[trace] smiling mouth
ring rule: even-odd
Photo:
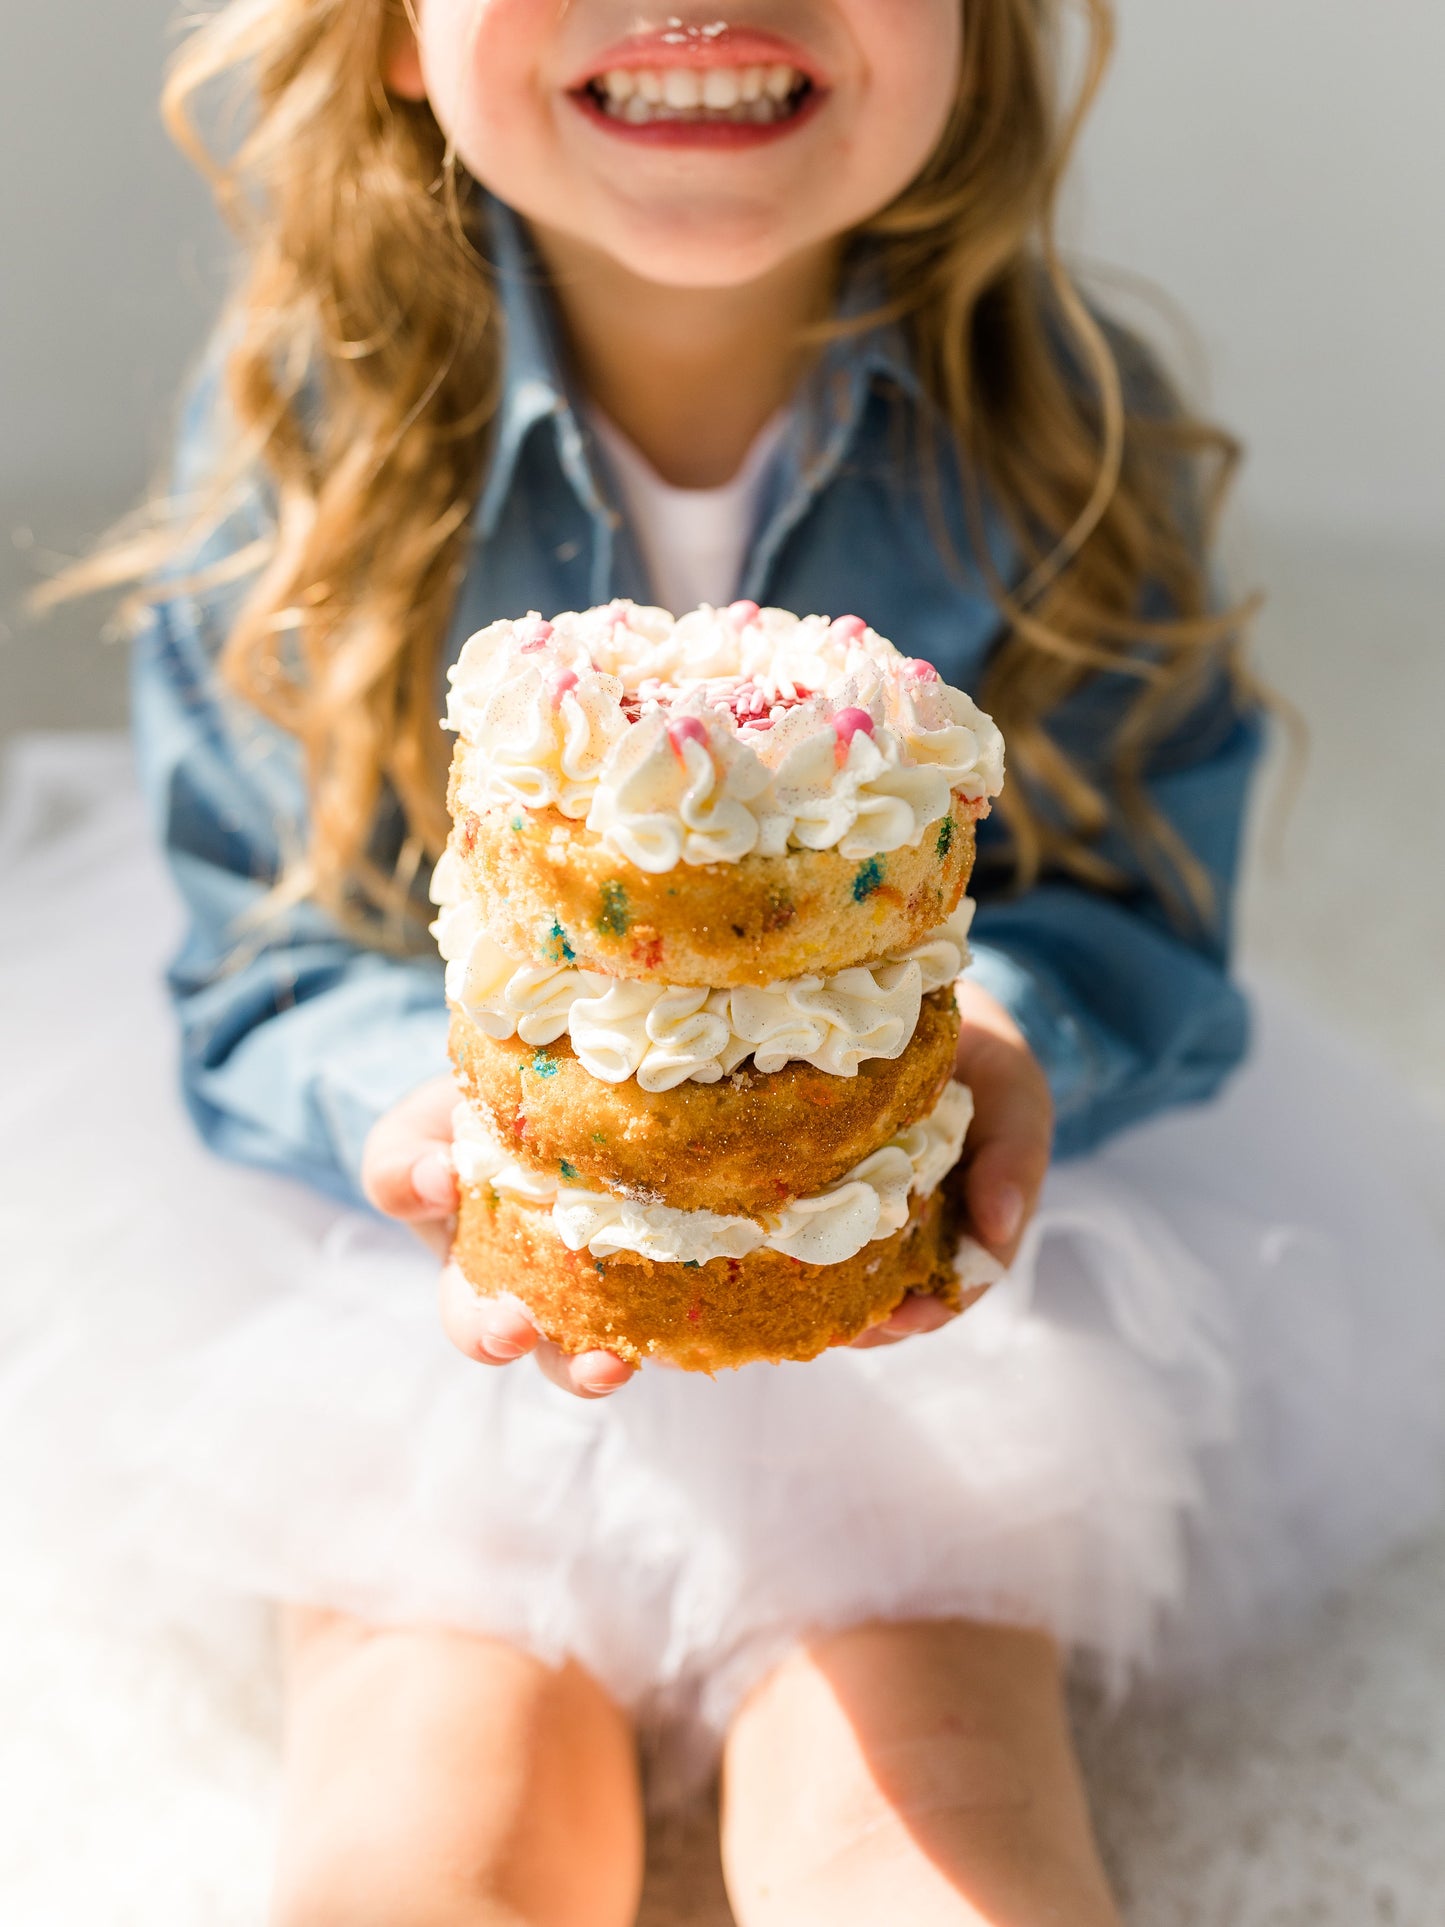
[[[586,105],[621,128],[680,126],[727,128],[776,127],[797,119],[819,96],[812,78],[787,63],[766,64],[614,68],[593,78],[579,91]]]

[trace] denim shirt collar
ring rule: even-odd
[[[489,466],[473,524],[483,542],[495,531],[512,488],[523,448],[541,423],[550,422],[560,469],[584,510],[611,531],[620,521],[599,466],[594,462],[566,370],[560,320],[542,262],[520,218],[501,201],[487,197],[488,250],[505,329],[505,368]],[[875,254],[856,246],[846,264],[834,318],[850,326],[829,341],[802,385],[775,462],[746,567],[745,595],[761,583],[778,548],[845,459],[875,383],[890,384],[917,405],[926,405],[901,326],[893,320],[865,321],[882,308],[886,290]]]

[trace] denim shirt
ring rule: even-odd
[[[242,588],[190,592],[183,578],[256,538],[268,513],[260,487],[165,583],[133,651],[133,716],[140,774],[154,824],[188,911],[188,931],[167,975],[180,1025],[182,1088],[198,1129],[219,1153],[288,1172],[354,1203],[364,1137],[380,1113],[447,1064],[442,966],[434,957],[398,958],[357,944],[311,903],[239,939],[233,922],[256,904],[305,830],[305,785],[296,743],[222,688],[215,662]],[[1101,848],[1129,878],[1125,890],[1107,894],[1055,876],[1020,894],[1009,891],[997,818],[980,826],[972,975],[1011,1010],[1046,1071],[1056,1104],[1058,1155],[1077,1154],[1164,1107],[1209,1097],[1246,1051],[1247,1011],[1227,972],[1231,903],[1248,781],[1262,738],[1258,715],[1238,707],[1224,676],[1150,763],[1148,793],[1213,881],[1219,910],[1208,928],[1180,931],[1122,828],[1107,833]],[[736,594],[799,612],[858,613],[907,653],[931,660],[947,681],[975,692],[1006,628],[970,539],[960,474],[916,459],[916,435],[929,407],[897,327],[877,324],[831,342],[800,390],[764,489]],[[468,634],[496,619],[652,596],[619,490],[570,393],[555,309],[521,224],[492,202],[489,246],[506,328],[505,382],[445,660],[452,662]],[[1136,685],[1113,674],[1097,678],[1050,721],[1053,732],[1088,766]],[[219,381],[214,361],[193,390],[181,429],[175,476],[182,493],[203,483],[216,433]],[[876,304],[876,282],[861,263],[845,278],[840,311],[862,317]],[[985,533],[993,569],[1007,582],[1019,571],[996,517]]]

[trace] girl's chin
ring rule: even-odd
[[[797,251],[783,246],[738,248],[721,243],[711,247],[704,241],[683,249],[660,245],[650,250],[619,244],[614,256],[635,278],[662,287],[677,289],[723,289],[747,286],[761,281]]]

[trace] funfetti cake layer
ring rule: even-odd
[[[941,1187],[956,1162],[973,1105],[966,1088],[950,1081],[932,1111],[815,1195],[795,1198],[758,1217],[710,1210],[684,1210],[657,1201],[603,1192],[553,1177],[512,1157],[471,1105],[459,1105],[454,1132],[461,1201],[457,1262],[482,1289],[521,1289],[552,1340],[571,1350],[627,1347],[624,1357],[663,1356],[681,1363],[706,1337],[709,1369],[758,1357],[805,1357],[887,1315],[909,1289],[948,1290],[954,1228]],[[738,1328],[691,1332],[696,1293],[687,1293],[687,1272],[705,1273],[697,1285],[747,1313]],[[790,1290],[804,1289],[826,1316],[800,1343],[798,1306],[787,1302]]]
[[[437,866],[431,893],[441,909],[433,928],[445,962],[447,999],[485,1037],[547,1047],[566,1035],[587,1074],[607,1084],[634,1079],[645,1091],[667,1091],[684,1082],[715,1083],[750,1059],[754,1069],[769,1075],[796,1060],[835,1076],[852,1077],[865,1060],[900,1057],[913,1034],[924,996],[954,986],[968,959],[967,935],[974,906],[966,898],[948,921],[918,943],[875,961],[825,976],[816,973],[766,984],[716,988],[626,980],[557,960],[524,961],[498,946],[466,883],[466,873],[450,849]]]
[[[618,602],[585,614],[494,625],[469,641],[451,672],[450,724],[459,734],[450,787],[455,852],[494,939],[522,961],[562,961],[634,979],[721,987],[845,969],[915,944],[954,912],[972,862],[972,824],[1002,784],[1002,742],[990,719],[925,663],[904,657],[857,618],[798,617],[746,603],[681,619]]]
[[[667,1201],[681,1208],[760,1212],[835,1181],[880,1145],[933,1110],[953,1069],[959,1023],[951,989],[926,997],[908,1046],[895,1058],[868,1059],[848,1078],[795,1062],[768,1074],[743,1066],[716,1083],[683,1082],[661,1092],[646,1091],[634,1079],[604,1084],[588,1073],[565,1037],[545,1046],[487,1038],[458,1010],[452,1016],[451,1052],[460,1085],[515,1160],[550,1178]]]
[[[961,1282],[957,1267],[958,1229],[951,1201],[943,1190],[916,1202],[905,1226],[838,1265],[813,1265],[764,1248],[745,1256],[684,1264],[661,1262],[627,1250],[601,1259],[565,1246],[544,1209],[463,1187],[454,1258],[482,1295],[521,1288],[531,1311],[550,1339],[568,1352],[609,1349],[636,1366],[655,1360],[707,1373],[759,1361],[811,1359],[833,1344],[846,1343],[887,1317],[910,1291],[939,1296],[961,1309],[982,1287]]]
[[[549,1337],[573,1351],[600,1346],[706,1369],[754,1358],[808,1357],[885,1316],[909,1289],[962,1293],[943,1179],[958,1159],[972,1099],[951,1077],[959,1018],[952,988],[966,960],[974,825],[1002,784],[1002,744],[990,720],[924,663],[907,659],[857,619],[800,618],[746,603],[682,618],[620,602],[582,614],[498,624],[471,639],[451,673],[453,837],[433,881],[460,1087],[454,1147],[461,1197],[456,1259],[479,1291],[517,1291]]]

